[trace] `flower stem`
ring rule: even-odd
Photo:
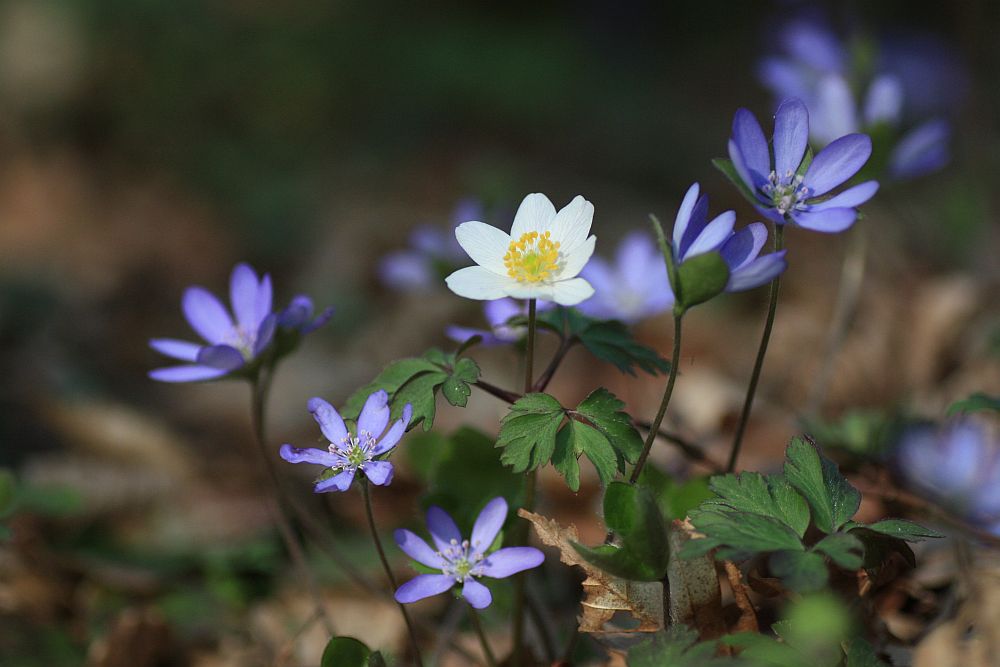
[[[497,667],[496,659],[486,637],[478,612],[469,604],[470,619],[479,639],[485,655],[486,661],[488,667]]]
[[[522,650],[526,596],[526,571],[515,575],[512,621],[512,646],[511,663],[512,667],[520,667]],[[530,299],[528,303],[528,328],[526,344],[524,394],[532,392],[534,347],[536,328],[536,299]],[[534,508],[537,482],[537,470],[532,470],[527,473],[525,484],[525,494],[524,507],[531,512]],[[518,525],[515,544],[524,546],[528,540],[528,522],[523,522]]]
[[[658,433],[672,395],[673,390],[677,375],[680,358],[682,323],[683,314],[674,313],[674,339],[668,379],[659,408],[652,422],[642,451],[630,475],[629,483],[635,483],[639,476],[645,464]]]
[[[293,529],[283,502],[283,495],[279,479],[276,471],[271,463],[265,437],[265,406],[270,387],[271,373],[263,369],[251,382],[251,415],[254,434],[263,465],[266,470],[273,489],[274,497],[268,501],[267,505],[274,517],[278,530],[287,549],[313,599],[317,614],[321,615],[326,631],[331,635],[335,634],[332,621],[325,608],[315,576],[308,564],[301,544]]]
[[[768,311],[762,336],[740,418],[735,434],[726,472],[732,472],[735,468],[736,462],[738,458],[745,430],[747,425],[774,322],[781,279],[780,275],[774,278],[770,286],[770,295]],[[774,232],[774,252],[780,251],[783,247],[783,241],[784,225],[775,225]]]
[[[399,587],[393,574],[377,531],[373,513],[368,481],[362,477],[359,481],[363,494],[367,520],[371,536],[393,592]],[[423,664],[414,626],[405,606],[397,601],[397,603],[407,627],[414,656],[415,663],[418,667],[422,667]]]

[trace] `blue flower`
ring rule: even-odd
[[[490,329],[480,329],[455,325],[449,325],[445,331],[447,337],[456,342],[463,343],[477,335],[482,337],[481,345],[488,346],[495,346],[515,342],[523,338],[527,332],[527,327],[523,325],[517,326],[508,325],[509,320],[518,316],[526,316],[528,311],[527,302],[510,298],[503,298],[485,302],[483,312]],[[553,308],[552,302],[542,301],[537,301],[537,313]]]
[[[215,379],[253,369],[278,335],[285,333],[303,335],[321,326],[329,319],[333,309],[328,308],[316,318],[312,318],[313,307],[310,298],[301,295],[294,298],[290,306],[279,313],[273,312],[273,292],[270,275],[259,277],[247,263],[240,263],[234,267],[230,280],[230,301],[235,319],[218,298],[206,289],[196,286],[186,289],[182,299],[182,311],[191,326],[209,345],[167,338],[152,339],[149,346],[165,355],[188,363],[184,365],[155,369],[148,374],[153,379],[168,382],[189,382]]]
[[[708,217],[709,204],[707,195],[700,194],[699,183],[694,183],[687,191],[678,211],[673,229],[671,248],[675,264],[679,265],[694,256],[708,252],[718,252],[729,268],[730,275],[725,291],[734,292],[748,290],[768,283],[786,269],[785,250],[759,255],[767,239],[767,227],[762,223],[753,223],[738,232],[734,232],[735,216],[733,211],[725,211],[709,222]],[[670,298],[672,304],[674,297],[671,291]]]
[[[807,148],[809,132],[809,115],[804,103],[798,99],[790,99],[782,103],[776,112],[773,139],[773,158],[761,126],[751,112],[741,108],[736,112],[729,144],[729,155],[739,176],[755,198],[756,209],[778,225],[790,221],[805,228],[828,233],[840,232],[851,226],[857,217],[856,207],[869,200],[879,188],[877,181],[868,181],[849,188],[833,196],[828,196],[836,188],[855,176],[871,155],[871,139],[865,134],[849,134],[836,139],[817,154],[803,173],[802,164]]]
[[[318,480],[313,488],[316,493],[331,491],[347,491],[359,470],[374,485],[387,485],[392,481],[393,467],[391,463],[381,458],[398,444],[412,415],[412,405],[405,405],[400,419],[389,426],[390,414],[388,395],[383,389],[369,395],[358,417],[356,435],[350,432],[338,411],[322,398],[314,397],[308,402],[308,408],[319,425],[322,433],[329,442],[328,448],[324,450],[313,448],[298,449],[284,443],[278,453],[287,462],[319,464],[331,470],[331,474]]]
[[[409,556],[422,565],[439,571],[441,574],[421,574],[400,586],[394,596],[399,603],[410,603],[445,592],[457,585],[462,585],[461,595],[476,609],[484,609],[492,603],[492,595],[489,589],[477,580],[482,577],[505,578],[522,571],[539,566],[544,560],[544,554],[534,547],[508,547],[489,552],[507,517],[508,505],[501,496],[488,502],[475,521],[470,539],[464,540],[452,517],[439,507],[433,506],[427,512],[427,525],[435,547],[431,547],[427,542],[409,530],[397,529],[394,534],[397,545]]]
[[[632,231],[619,244],[614,264],[600,257],[593,257],[580,274],[596,289],[594,296],[578,305],[578,309],[585,314],[596,319],[616,319],[630,324],[657,315],[670,309],[674,301],[673,294],[669,288],[666,266],[662,253],[649,235],[638,231]]]

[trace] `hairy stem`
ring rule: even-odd
[[[398,588],[397,582],[389,564],[383,547],[377,531],[372,508],[371,496],[367,479],[363,477],[359,480],[363,495],[367,520],[371,536],[393,592]],[[414,626],[405,605],[396,601],[406,624],[408,631],[414,656],[415,664],[419,667],[423,665],[420,649]]]
[[[765,324],[740,418],[736,430],[726,471],[730,472],[734,471],[739,454],[744,434],[750,415],[754,398],[772,330],[777,305],[781,275],[774,278],[770,286],[770,295],[768,311]],[[780,251],[783,247],[783,241],[784,225],[775,225],[774,232],[774,252]]]
[[[485,634],[478,612],[470,604],[469,609],[471,622],[477,634],[485,656],[488,667],[497,667],[496,659]]]
[[[637,480],[645,464],[658,433],[672,395],[673,390],[678,372],[678,367],[680,358],[682,323],[682,314],[674,314],[674,340],[668,379],[658,411],[650,425],[643,449],[632,471],[629,482],[633,483]]]

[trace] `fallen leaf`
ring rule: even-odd
[[[723,616],[720,586],[712,552],[694,558],[686,559],[672,557],[668,566],[669,604],[669,617],[672,624],[683,624],[697,630],[700,640],[714,639],[726,633],[727,629]],[[693,536],[693,526],[687,521],[673,520],[668,531],[669,548],[672,555],[678,554],[683,545]]]

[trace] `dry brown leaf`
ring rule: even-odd
[[[742,574],[736,564],[731,561],[725,561],[724,565],[727,576],[737,607],[740,611],[740,617],[731,631],[735,633],[742,632],[759,632],[759,626],[753,604],[749,596],[749,588],[742,578]]]
[[[699,557],[689,559],[671,558],[668,568],[668,582],[670,591],[669,614],[671,623],[686,625],[697,630],[702,640],[713,639],[725,634],[727,630],[722,611],[721,591],[713,557],[710,553]],[[668,530],[670,554],[677,554],[683,546],[692,536],[693,528],[690,523],[674,520]]]
[[[518,514],[532,523],[539,538],[543,543],[559,550],[561,562],[582,568],[587,574],[583,587],[585,595],[581,604],[582,612],[579,618],[579,631],[596,634],[616,633],[654,632],[663,628],[663,602],[662,585],[658,582],[634,582],[616,578],[585,561],[575,550],[570,543],[580,541],[575,526],[563,527],[552,519],[521,509]],[[637,623],[634,627],[624,628],[618,626],[608,627],[608,623],[619,613],[629,614]]]

